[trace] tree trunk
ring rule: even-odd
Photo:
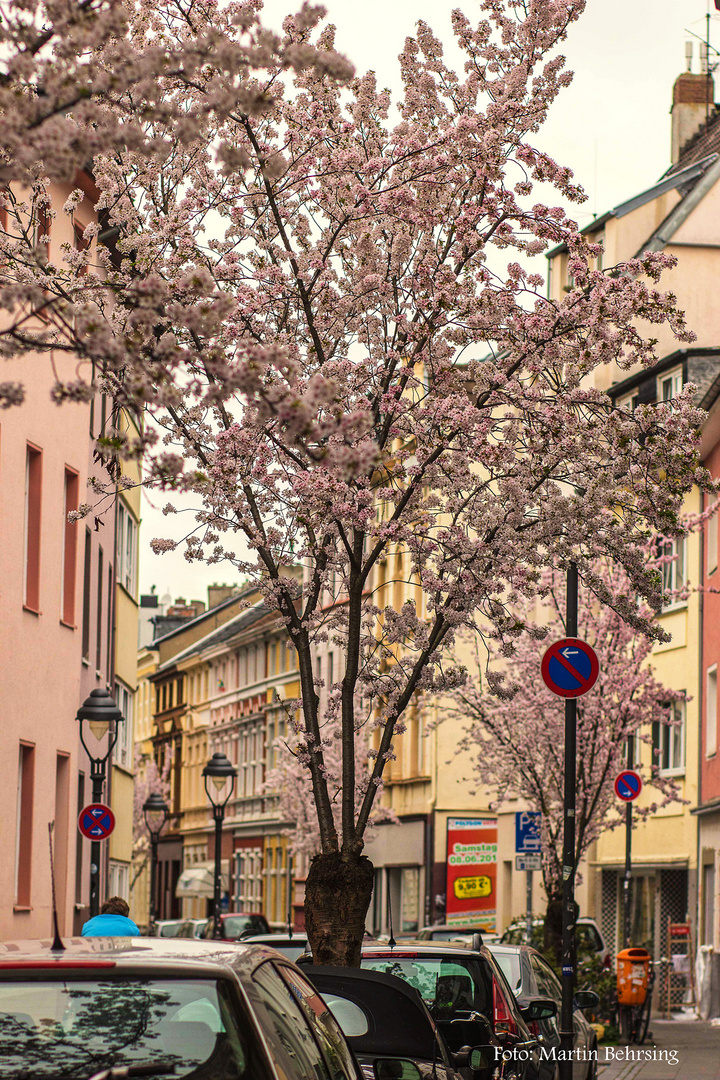
[[[374,866],[365,855],[332,852],[316,855],[312,860],[305,887],[305,923],[315,964],[359,968],[366,916],[369,908],[374,880]]]

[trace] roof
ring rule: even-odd
[[[708,119],[699,129],[692,138],[685,143],[677,161],[671,165],[667,172],[673,174],[693,163],[701,160],[712,154],[720,154],[720,109],[719,105],[714,105]]]
[[[251,607],[242,611],[236,616],[230,619],[219,628],[212,631],[166,661],[158,668],[158,672],[163,672],[175,666],[181,661],[231,639],[237,634],[249,628],[270,613],[271,609],[262,601],[258,601]]]
[[[607,393],[615,401],[625,396],[647,381],[651,382],[664,372],[681,364],[688,364],[687,381],[695,383],[698,388],[695,398],[695,404],[707,411],[714,400],[720,387],[718,367],[720,360],[720,345],[694,348],[682,348],[674,351],[650,367],[644,367],[623,379],[612,384]]]
[[[687,163],[684,167],[676,169],[671,175],[665,174],[655,185],[624,201],[591,222],[580,230],[583,235],[594,234],[610,219],[620,219],[647,203],[674,189],[679,190],[682,205],[699,186],[702,179],[718,160],[718,152],[705,155],[701,160]],[[564,243],[550,250],[546,255],[548,259],[568,249]],[[638,253],[647,249],[649,240],[638,249]],[[677,205],[668,217],[678,214]],[[657,233],[664,228],[661,224]]]
[[[155,638],[150,642],[148,647],[154,647],[162,642],[166,641],[175,635],[185,631],[190,628],[213,616],[245,596],[257,591],[257,586],[253,585],[240,590],[217,605],[204,611],[198,615],[190,619],[183,620],[182,624],[160,637]]]

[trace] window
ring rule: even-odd
[[[129,868],[128,864],[115,861],[116,860],[109,860],[108,871],[108,896],[119,896],[129,901]]]
[[[34,759],[35,747],[29,744],[21,743],[19,749],[16,813],[15,885],[15,906],[29,907],[31,903],[31,878],[34,794]]]
[[[90,653],[90,602],[91,580],[91,535],[90,530],[86,528],[85,537],[83,591],[82,651],[83,661],[88,662]]]
[[[121,501],[118,505],[117,529],[118,533],[117,542],[118,563],[117,568],[118,580],[127,591],[133,596],[135,595],[136,577],[137,523]]]
[[[134,694],[125,684],[116,679],[115,688],[115,700],[125,719],[124,723],[120,722],[118,726],[118,735],[114,750],[114,759],[115,763],[130,770],[132,761],[133,731],[133,714]]]
[[[667,598],[662,610],[684,603],[684,599],[677,595],[682,589],[685,584],[685,542],[683,537],[674,537],[674,538],[660,542],[657,547],[659,557],[663,560],[661,567],[663,592]]]
[[[26,454],[25,515],[24,560],[24,607],[29,610],[39,614],[40,550],[42,479],[42,450],[28,443]]]
[[[653,763],[662,773],[671,774],[683,774],[685,765],[684,755],[685,747],[685,719],[686,709],[684,700],[667,704],[668,722],[654,722],[652,731]]]
[[[706,691],[706,736],[705,751],[707,756],[715,755],[717,748],[717,695],[718,691],[717,664],[707,670]]]
[[[62,622],[69,626],[74,626],[75,618],[75,599],[78,525],[76,521],[68,522],[68,513],[77,510],[78,504],[79,479],[76,471],[65,467],[63,563],[62,594],[61,598]]]
[[[632,413],[637,408],[639,401],[639,395],[637,391],[633,391],[633,392],[617,400],[617,407],[622,410]]]
[[[107,629],[106,662],[106,673],[107,681],[111,682],[112,668],[113,634],[113,602],[114,582],[112,565],[109,564],[107,576]]]
[[[711,574],[716,570],[718,563],[718,514],[716,511],[707,522],[706,529],[707,561],[707,575]]]
[[[104,589],[103,558],[103,551],[101,547],[98,550],[97,596],[96,644],[96,657],[95,664],[97,673],[101,671],[102,653],[103,621],[103,593]]]
[[[74,222],[73,229],[73,233],[74,247],[77,252],[84,253],[90,246],[90,241],[85,239],[84,234],[85,227],[78,222]],[[78,272],[81,275],[86,275],[88,271],[87,261]]]
[[[658,390],[657,394],[658,400],[666,402],[671,401],[682,393],[683,381],[682,368],[677,368],[658,377]]]
[[[330,1073],[310,1028],[294,996],[269,964],[265,963],[252,974],[258,998],[258,1007],[264,1014],[262,1027],[273,1057],[281,1072],[289,1076],[296,1076],[305,1080],[330,1080]]]

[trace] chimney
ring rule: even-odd
[[[677,162],[686,144],[705,123],[714,107],[714,82],[711,74],[707,73],[707,62],[702,63],[703,72],[695,75],[690,69],[692,61],[692,43],[688,42],[686,46],[686,58],[689,69],[677,78],[673,87],[671,152],[673,164]]]
[[[208,610],[212,609],[238,592],[238,586],[214,583],[208,586]]]

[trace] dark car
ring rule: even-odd
[[[527,1021],[555,1013],[555,1004],[547,999],[534,999],[525,1003],[523,1013],[499,966],[485,946],[460,943],[403,941],[392,949],[389,945],[363,945],[361,967],[394,975],[406,980],[418,990],[451,1051],[458,1054],[464,1047],[496,1047],[492,1069],[467,1070],[463,1066],[462,1073],[477,1080],[490,1080],[505,1051],[509,1056],[504,1075],[508,1078],[514,1076],[527,1080],[539,1061],[538,1042],[528,1029]]]
[[[431,1077],[435,1080],[459,1080],[456,1066],[468,1064],[470,1056],[467,1052],[453,1061],[442,1037],[417,991],[406,982],[393,976],[373,971],[315,966],[307,966],[302,969],[321,994],[335,1016],[367,1077]],[[487,1047],[484,1057],[487,1064],[494,1058],[494,1048]],[[478,1049],[473,1052],[478,1063],[483,1052]],[[408,1069],[408,1062],[415,1066],[415,1070]]]
[[[559,1023],[562,993],[561,983],[545,959],[534,947],[493,944],[487,946],[500,965],[521,1007],[526,1001],[539,995],[556,1000],[557,1015],[531,1022],[530,1029],[542,1039],[539,1069],[537,1073],[538,1080],[555,1080],[559,1073],[557,1053],[560,1046]],[[573,1016],[574,1042],[573,1080],[596,1080],[598,1073],[597,1035],[584,1016],[582,1009],[595,1007],[599,1001],[598,995],[588,990],[576,990]]]
[[[270,947],[281,953],[290,960],[294,961],[308,951],[308,939],[305,931],[293,933],[291,937],[288,933],[277,933],[242,936],[243,944],[262,944]]]
[[[257,913],[228,913],[220,916],[220,939],[225,940],[238,940],[246,936],[270,933],[269,925],[264,915]],[[212,939],[214,935],[214,920],[210,917],[202,933],[202,939]]]
[[[178,939],[128,938],[67,939],[64,951],[52,951],[49,941],[0,944],[0,1080],[59,1080],[88,1080],[108,1076],[109,1069],[126,1069],[123,1075],[191,1077],[199,1080],[363,1080],[360,1069],[336,1021],[316,991],[295,966],[270,949]]]

